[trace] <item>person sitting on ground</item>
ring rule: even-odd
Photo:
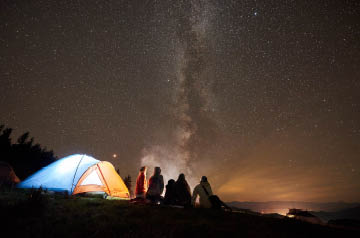
[[[175,184],[176,200],[176,204],[182,206],[187,207],[191,206],[191,193],[190,188],[185,178],[185,176],[184,174],[180,174]]]
[[[146,199],[150,200],[153,203],[157,203],[162,201],[161,193],[162,195],[164,188],[164,182],[162,174],[161,176],[161,171],[160,167],[155,167],[154,171],[154,175],[149,179],[149,186],[146,195]]]
[[[168,184],[166,186],[166,190],[164,200],[164,204],[167,205],[175,205],[176,203],[175,185],[175,181],[174,179],[170,179],[168,182]]]
[[[195,206],[197,196],[199,196],[200,207],[205,208],[211,208],[212,206],[212,205],[209,199],[209,196],[213,195],[213,193],[210,184],[209,184],[206,176],[202,176],[200,183],[194,188],[192,198],[192,205]],[[206,192],[205,190],[206,188]]]
[[[140,168],[139,174],[137,178],[136,183],[135,195],[137,199],[145,199],[145,195],[147,191],[147,186],[146,173],[147,167],[145,166]]]

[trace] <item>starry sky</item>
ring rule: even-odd
[[[0,123],[15,129],[14,137],[28,130],[38,143],[54,151],[59,158],[75,153],[86,153],[98,159],[112,162],[123,176],[130,174],[135,179],[140,165],[147,165],[151,175],[154,166],[161,166],[165,179],[176,178],[183,171],[192,186],[196,184],[202,175],[207,175],[214,191],[225,201],[311,201],[322,202],[335,201],[360,202],[360,42],[360,2],[331,0],[241,0],[180,0],[176,1],[160,0],[109,0],[45,1],[1,0],[0,8]]]

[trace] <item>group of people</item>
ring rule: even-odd
[[[162,196],[164,189],[164,182],[160,167],[155,167],[154,172],[147,183],[146,175],[147,167],[143,166],[140,170],[137,178],[136,183],[135,195],[137,200],[147,200],[151,202],[156,204],[160,203],[166,205],[175,205],[179,206],[188,207],[195,206],[196,199],[199,195],[199,203],[200,207],[207,208],[211,208],[212,206],[211,202],[208,198],[213,195],[211,187],[205,176],[202,176],[200,183],[195,187],[192,194],[191,193],[190,187],[187,182],[184,174],[180,174],[177,180],[171,179],[168,182],[166,186],[165,196],[163,198]]]

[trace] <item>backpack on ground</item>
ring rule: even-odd
[[[224,204],[217,195],[209,195],[209,194],[205,187],[202,185],[203,188],[208,197],[209,200],[212,206],[212,208],[217,209],[221,209],[222,205]]]

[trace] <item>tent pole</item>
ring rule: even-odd
[[[112,195],[107,183],[103,174],[99,165],[99,162],[97,165],[99,172],[100,172],[103,179],[103,181],[104,181],[108,191],[109,191],[109,195],[111,196]]]
[[[85,155],[83,154],[76,168],[76,171],[75,171],[72,183],[71,192],[70,190],[71,194],[70,195],[73,193],[74,181],[78,168],[81,162]]]

